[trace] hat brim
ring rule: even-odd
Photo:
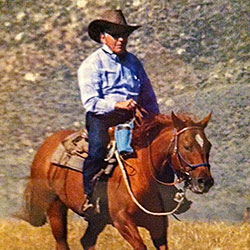
[[[100,34],[104,32],[109,32],[107,33],[113,34],[128,33],[129,36],[132,32],[141,27],[141,25],[134,25],[136,26],[128,25],[117,24],[103,20],[95,20],[90,23],[88,27],[88,33],[90,37],[90,38],[99,43],[101,43],[100,38]]]

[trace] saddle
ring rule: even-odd
[[[72,134],[67,137],[61,142],[52,156],[51,163],[52,163],[60,167],[67,168],[74,170],[78,172],[82,172],[83,161],[87,158],[88,154],[88,135],[86,129],[82,129]],[[104,174],[109,175],[112,171],[116,162],[115,154],[116,148],[120,153],[119,147],[123,147],[128,143],[123,140],[119,139],[123,137],[122,133],[126,135],[127,126],[125,123],[125,127],[122,128],[125,129],[125,133],[121,131],[119,125],[116,130],[114,127],[110,127],[109,130],[110,142],[107,147],[108,153],[105,160],[107,164],[106,168],[96,175],[101,176],[104,172]],[[137,105],[138,106],[136,110],[135,115],[134,122],[136,126],[140,126],[141,122],[142,122],[143,116],[148,114],[147,111]],[[120,141],[115,142],[118,138]],[[118,133],[121,136],[117,136]]]
[[[64,139],[58,146],[51,159],[51,163],[59,166],[64,168],[68,168],[78,172],[82,172],[83,161],[87,158],[88,154],[88,135],[86,129],[82,129],[75,132]],[[114,155],[116,147],[116,143],[114,137],[114,133],[113,128],[109,128],[109,132],[111,140],[107,147],[108,151],[107,156],[105,160],[107,163],[107,167],[103,171],[107,176],[111,172],[115,162],[116,162]]]

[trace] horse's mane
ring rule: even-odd
[[[173,127],[173,123],[171,117],[171,115],[159,114],[157,115],[148,117],[148,118],[143,119],[141,124],[140,126],[136,126],[134,130],[133,131],[133,137],[132,144],[135,149],[137,149],[145,147],[159,134],[162,129],[167,127],[171,128]],[[193,118],[189,115],[182,113],[178,113],[178,117],[184,122],[189,122],[193,123]]]

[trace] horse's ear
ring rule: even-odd
[[[184,128],[185,126],[184,122],[176,116],[174,112],[172,110],[171,117],[173,122],[174,128],[177,128],[175,129],[180,130]]]
[[[208,115],[209,116],[206,116],[203,120],[198,123],[204,128],[206,127],[208,123],[211,118],[212,114],[212,110]]]

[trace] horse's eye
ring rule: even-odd
[[[185,145],[187,146],[185,146],[184,144],[184,149],[188,151],[192,151],[192,147],[190,146]]]

